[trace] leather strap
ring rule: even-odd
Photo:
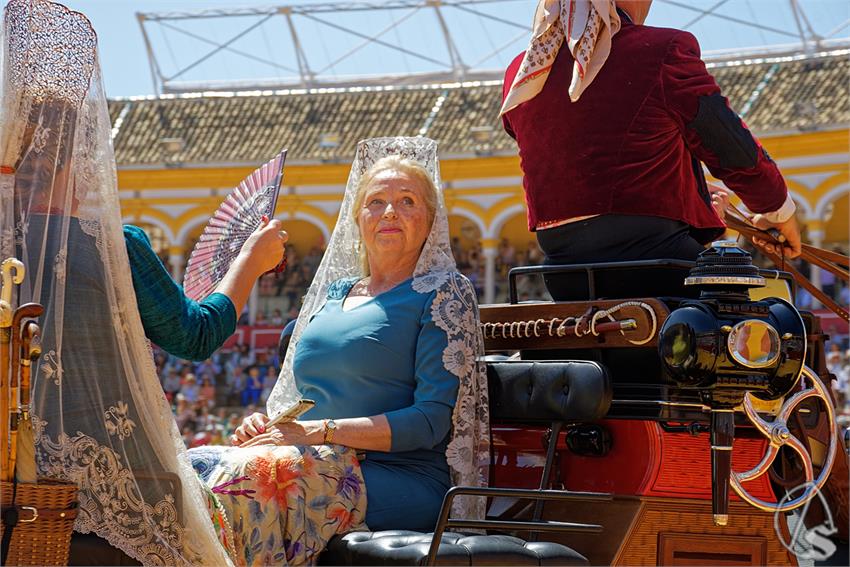
[[[66,509],[46,509],[22,505],[3,507],[2,511],[4,518],[8,511],[14,510],[17,524],[36,522],[42,520],[48,521],[52,520],[75,519],[77,516],[78,510],[74,507]]]
[[[797,283],[806,290],[823,305],[847,322],[850,322],[850,313],[805,277],[793,266],[786,262],[784,257],[778,254],[760,250],[764,254],[780,269],[789,272]],[[834,252],[821,249],[804,243],[801,248],[801,258],[831,273],[846,282],[850,282],[850,273],[844,268],[848,267],[848,257]],[[727,210],[726,223],[729,228],[736,231],[749,238],[756,237],[782,247],[783,240],[772,231],[764,231],[751,224],[745,215],[731,205]]]

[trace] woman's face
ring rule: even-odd
[[[357,216],[362,241],[371,259],[393,258],[401,262],[411,262],[415,264],[430,231],[430,216],[424,194],[427,188],[423,187],[421,182],[402,172],[391,170],[386,170],[377,174],[364,191],[363,205]]]

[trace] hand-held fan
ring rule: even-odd
[[[183,285],[186,296],[197,301],[204,300],[221,281],[248,238],[261,224],[264,217],[273,218],[282,179],[286,153],[284,149],[279,155],[250,174],[229,194],[209,221],[193,250],[185,272]]]

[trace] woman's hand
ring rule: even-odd
[[[250,447],[258,445],[318,445],[324,442],[324,425],[322,420],[299,421],[282,423],[265,431],[264,424],[268,422],[268,417],[261,414],[254,414],[249,417],[260,416],[264,418],[263,425],[264,432],[253,436],[248,440],[238,445],[242,447]]]
[[[232,445],[236,446],[240,446],[244,443],[262,434],[266,433],[266,425],[270,420],[267,415],[256,412],[243,419],[242,423],[234,432],[230,439]]]
[[[239,255],[245,258],[248,265],[256,269],[258,276],[274,269],[282,262],[285,254],[285,245],[288,240],[288,234],[284,231],[281,221],[276,219],[269,220],[264,218],[263,222],[249,237],[244,243]]]
[[[232,302],[237,317],[241,314],[247,302],[249,295],[257,280],[261,275],[275,268],[283,260],[285,249],[285,244],[288,239],[288,234],[282,230],[282,223],[278,220],[270,220],[264,219],[263,224],[254,231],[245,242],[241,250],[215,291],[229,297]]]

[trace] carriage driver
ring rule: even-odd
[[[785,256],[794,257],[800,253],[800,233],[794,217],[795,207],[776,164],[731,107],[701,59],[698,41],[688,32],[644,25],[652,0],[583,0],[541,0],[536,11],[532,40],[527,51],[517,56],[506,70],[501,114],[506,132],[518,141],[530,230],[535,232],[548,264],[562,264],[667,258],[693,260],[707,243],[721,234],[725,225],[712,206],[712,193],[705,179],[702,164],[745,202],[759,227],[777,229],[786,237]],[[714,196],[715,206],[726,197],[721,193]]]

